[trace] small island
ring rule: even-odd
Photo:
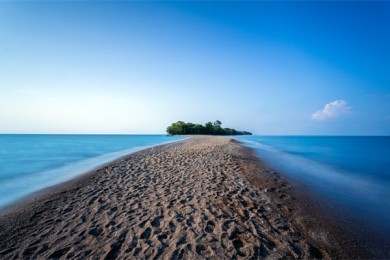
[[[213,123],[208,121],[204,126],[200,124],[187,123],[180,121],[173,123],[167,128],[166,132],[170,135],[252,135],[252,132],[243,131],[239,131],[234,129],[228,128],[221,128],[222,122],[217,120]]]

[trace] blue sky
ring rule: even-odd
[[[167,125],[178,120],[203,123],[220,119],[225,127],[251,131],[257,134],[280,135],[390,135],[390,2],[341,2],[333,1],[311,2],[307,1],[291,2],[132,2],[128,1],[112,2],[75,1],[69,2],[18,2],[0,2],[0,133],[164,133]]]

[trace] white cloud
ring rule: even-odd
[[[312,120],[319,121],[323,121],[327,119],[336,117],[350,110],[350,107],[348,107],[347,102],[343,100],[335,100],[325,105],[323,109],[316,112],[312,115]]]

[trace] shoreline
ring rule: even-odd
[[[388,259],[390,256],[390,251],[387,245],[390,243],[389,228],[388,223],[384,222],[379,222],[367,216],[364,216],[362,212],[357,210],[351,211],[351,209],[338,202],[336,199],[328,197],[326,194],[319,192],[312,186],[300,180],[282,172],[278,172],[274,170],[286,180],[294,189],[289,192],[299,198],[294,202],[302,205],[296,205],[298,209],[311,212],[307,214],[313,218],[309,221],[306,221],[306,225],[318,230],[324,229],[321,226],[322,222],[321,218],[327,217],[327,226],[324,230],[325,233],[331,230],[330,234],[333,238],[334,243],[341,244],[343,248],[351,248],[345,251],[354,256],[349,258],[380,259]],[[251,149],[255,157],[258,157],[260,161],[262,160],[259,156],[257,151],[251,147],[244,144],[247,148]],[[302,201],[310,202],[310,206],[306,208]],[[265,163],[272,171],[272,164]],[[366,205],[362,201],[361,205]],[[344,237],[340,240],[338,237]]]
[[[373,252],[369,252],[364,246],[365,241],[358,241],[351,230],[347,230],[344,225],[340,222],[340,215],[329,206],[329,202],[318,196],[311,188],[295,180],[291,179],[269,166],[258,156],[256,151],[252,148],[239,141],[235,140],[241,145],[243,152],[254,164],[242,166],[248,168],[243,174],[249,181],[252,185],[265,191],[273,197],[274,203],[278,203],[287,209],[285,216],[296,223],[303,233],[310,238],[312,242],[328,251],[330,258],[353,259],[364,259],[375,258]]]
[[[25,204],[27,201],[31,202],[36,198],[46,193],[48,193],[53,189],[60,188],[64,185],[69,185],[66,183],[73,183],[73,182],[83,178],[83,176],[94,172],[101,168],[116,162],[116,161],[127,157],[132,154],[148,149],[150,149],[157,146],[161,146],[183,141],[189,138],[184,136],[183,139],[168,141],[151,145],[137,146],[117,151],[98,155],[94,157],[90,157],[81,159],[81,161],[73,161],[61,166],[45,170],[44,172],[55,172],[65,167],[75,168],[74,171],[67,171],[72,177],[67,177],[63,180],[53,180],[52,184],[36,189],[30,193],[26,195],[22,196],[17,199],[2,205],[0,205],[0,217],[4,211],[9,211],[10,208],[16,207],[21,204]],[[101,159],[103,158],[102,162],[92,164],[88,163],[86,167],[75,167],[75,165],[91,161],[92,160],[97,161],[97,159]],[[115,158],[112,154],[116,154]]]
[[[152,147],[117,159],[66,182],[42,190],[17,203],[0,211],[0,249],[0,257],[71,257],[80,258],[92,256],[97,257],[175,257],[196,258],[213,257],[239,257],[348,258],[367,258],[367,253],[360,250],[357,242],[338,230],[334,220],[303,192],[298,192],[279,174],[265,167],[252,151],[236,141],[225,137],[195,137]]]
[[[78,174],[65,181],[57,183],[53,185],[48,186],[31,193],[17,200],[6,205],[0,207],[0,218],[5,215],[10,214],[14,214],[19,211],[24,207],[28,207],[32,204],[38,204],[48,199],[53,195],[63,194],[65,192],[70,192],[70,191],[81,187],[88,184],[94,178],[98,178],[98,172],[101,172],[102,169],[106,169],[112,166],[133,155],[144,152],[144,151],[176,144],[177,143],[181,143],[191,138],[189,137],[183,139],[172,141],[167,142],[151,146],[145,147],[125,155],[120,156],[110,161],[99,164],[90,168],[90,170]]]

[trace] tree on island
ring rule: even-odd
[[[173,123],[167,128],[166,132],[170,135],[252,135],[252,133],[245,131],[238,131],[234,129],[228,128],[221,128],[222,122],[217,120],[213,123],[208,121],[204,126],[200,124],[187,123],[180,121]]]

